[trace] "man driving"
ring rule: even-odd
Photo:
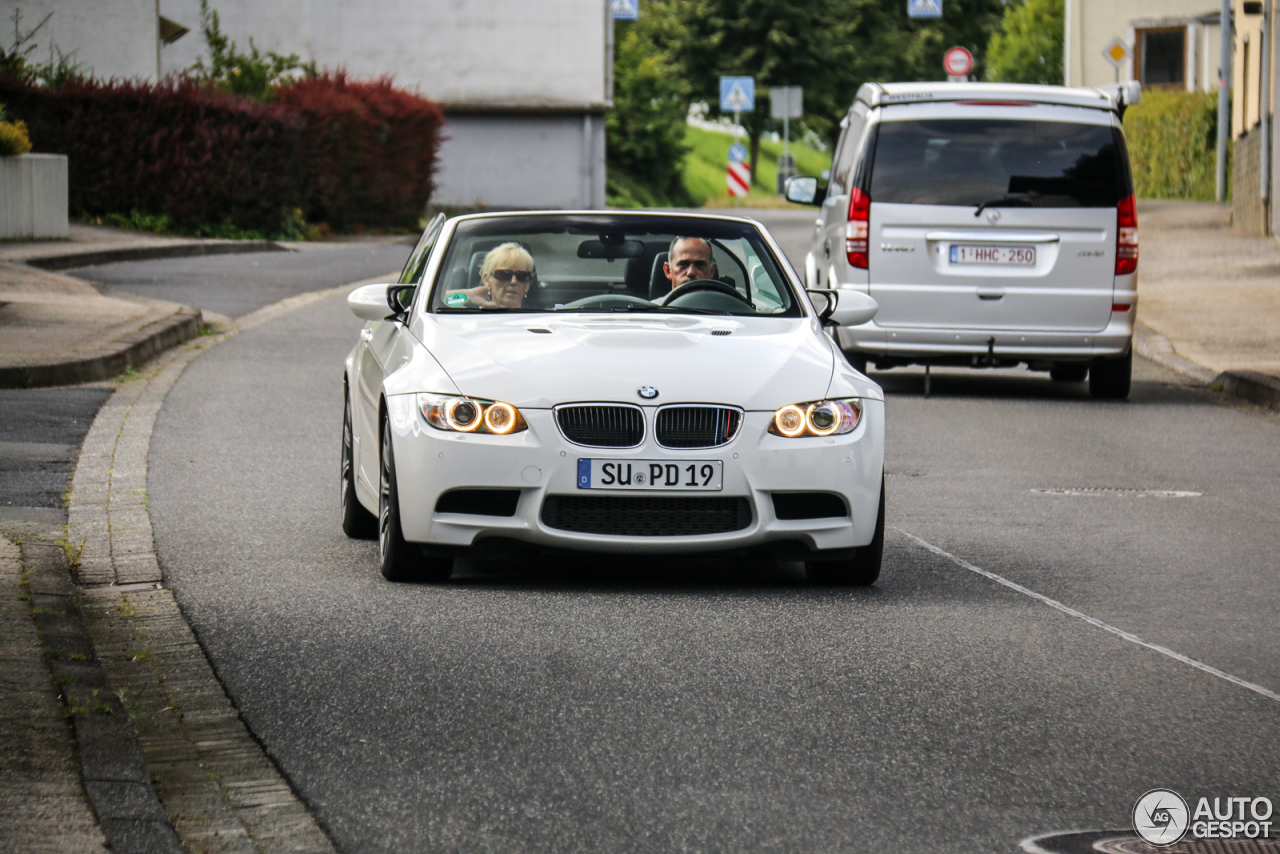
[[[713,259],[712,248],[708,241],[694,237],[676,237],[669,246],[668,260],[663,264],[663,272],[670,281],[673,290],[692,281],[715,278],[717,274],[717,267]]]

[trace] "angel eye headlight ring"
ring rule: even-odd
[[[421,414],[430,426],[443,431],[503,435],[521,432],[528,429],[528,425],[517,407],[504,402],[478,399],[465,396],[428,393],[420,393],[417,398]]]
[[[451,400],[445,405],[445,419],[450,429],[460,432],[474,432],[483,422],[482,408],[479,403],[468,398],[458,397]]]
[[[852,432],[859,425],[862,409],[861,401],[856,398],[822,400],[788,405],[777,409],[768,429],[770,433],[788,438],[824,437]]]

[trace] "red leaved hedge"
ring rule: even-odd
[[[443,114],[427,99],[394,87],[389,80],[357,82],[337,73],[283,85],[268,103],[221,93],[186,79],[153,84],[76,80],[54,90],[0,77],[0,97],[11,117],[27,122],[35,151],[68,155],[71,210],[86,215],[139,212],[168,215],[175,227],[186,229],[223,222],[269,235],[279,232],[290,211],[300,208],[308,221],[326,223],[340,231],[359,226],[413,226],[431,195]]]

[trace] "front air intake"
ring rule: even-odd
[[[564,437],[575,444],[593,447],[622,448],[635,447],[641,444],[644,436],[644,419],[640,408],[623,404],[579,404],[557,407],[555,411],[556,421]]]
[[[545,499],[541,513],[543,523],[553,529],[600,535],[644,537],[667,536],[695,536],[726,533],[748,528],[752,518],[750,505],[744,497],[702,496],[578,496],[551,495]]]

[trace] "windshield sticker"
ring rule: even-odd
[[[461,292],[448,294],[445,301],[448,306],[452,306],[454,307],[467,305],[468,299],[468,294]]]

